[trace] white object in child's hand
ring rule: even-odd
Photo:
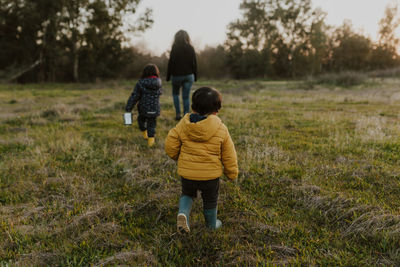
[[[132,123],[132,114],[130,113],[124,113],[123,116],[124,120],[124,124],[127,125],[131,125]]]

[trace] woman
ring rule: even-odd
[[[173,92],[173,98],[176,114],[175,120],[181,120],[181,113],[179,99],[180,88],[182,87],[183,115],[189,112],[190,107],[189,96],[191,87],[194,81],[197,81],[197,64],[196,55],[193,47],[191,44],[190,38],[187,32],[183,30],[181,30],[176,33],[172,47],[168,64],[167,77],[166,81],[169,81],[171,77]]]

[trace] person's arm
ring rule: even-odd
[[[197,81],[197,60],[195,51],[193,48],[193,66],[194,80]]]
[[[158,84],[159,90],[158,88],[159,92],[159,95],[162,95],[162,82],[160,78],[158,78]]]
[[[166,81],[169,81],[170,79],[172,70],[174,66],[175,58],[175,51],[174,47],[172,47],[169,60],[168,63],[167,74]]]
[[[168,156],[174,160],[177,160],[179,157],[181,147],[182,143],[178,132],[177,129],[177,127],[171,129],[168,134],[165,141],[165,151]]]
[[[137,82],[132,93],[127,102],[125,109],[126,112],[131,112],[133,108],[139,100],[141,97],[141,92],[140,87]]]
[[[224,174],[229,178],[233,180],[237,178],[238,176],[238,167],[236,151],[233,142],[229,133],[227,129],[227,134],[222,144],[222,161],[224,168]]]

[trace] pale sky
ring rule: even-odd
[[[201,49],[208,45],[212,46],[223,43],[226,38],[227,25],[241,16],[239,6],[242,0],[143,0],[140,6],[139,12],[146,7],[152,8],[154,21],[152,28],[147,30],[144,34],[132,38],[131,43],[144,47],[148,51],[155,55],[158,55],[170,49],[174,35],[178,30],[183,29],[189,33],[193,43],[197,49]],[[391,2],[395,2],[400,3],[400,0],[313,0],[314,7],[319,7],[327,13],[326,23],[330,25],[338,26],[342,24],[345,19],[351,20],[355,29],[363,32],[375,40],[377,36],[379,20],[383,17],[385,6]],[[400,28],[398,32],[400,37]]]

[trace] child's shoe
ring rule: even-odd
[[[218,219],[217,218],[217,208],[213,208],[215,209],[204,209],[203,212],[206,223],[206,226],[211,229],[217,229],[221,227],[222,226],[222,222]]]
[[[183,233],[189,233],[190,231],[189,220],[190,212],[193,201],[191,197],[184,195],[180,197],[179,204],[179,211],[177,217],[177,228],[178,232]]]
[[[148,146],[151,147],[155,144],[155,138],[153,137],[149,137],[148,140]]]
[[[143,137],[146,141],[148,138],[147,130],[143,131],[142,132]]]

